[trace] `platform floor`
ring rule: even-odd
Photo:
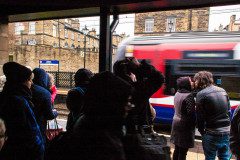
[[[195,140],[195,147],[190,149],[188,152],[187,156],[187,160],[205,160],[205,155],[204,157],[203,150],[201,140]],[[170,143],[170,137],[169,135],[165,135],[164,133],[164,135],[167,139],[168,140],[168,144],[171,148],[171,154],[173,153],[174,149],[174,145]],[[58,119],[58,123],[64,128],[65,131],[66,125],[66,120],[64,119]],[[230,160],[234,160],[234,156],[233,158]]]

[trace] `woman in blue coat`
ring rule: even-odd
[[[43,159],[44,149],[43,139],[40,131],[39,126],[36,121],[35,116],[32,110],[34,107],[31,101],[31,92],[32,78],[33,78],[31,70],[15,62],[9,62],[3,65],[3,71],[6,76],[7,81],[6,82],[0,97],[1,101],[0,110],[0,115],[3,119],[5,121],[8,139],[5,144],[0,154],[0,159],[9,160],[38,160]]]

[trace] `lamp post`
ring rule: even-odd
[[[82,31],[84,35],[84,69],[86,66],[86,41],[87,43],[86,39],[88,32],[89,31],[86,25],[85,26],[82,30]]]

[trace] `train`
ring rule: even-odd
[[[217,85],[225,89],[230,97],[231,113],[233,113],[235,109],[240,103],[240,32],[188,32],[186,33],[171,33],[158,36],[138,36],[130,37],[123,41],[118,47],[116,54],[115,60],[123,59],[125,55],[129,56],[133,56],[140,61],[144,59],[155,67],[165,75],[165,84],[150,98],[150,102],[156,111],[155,123],[160,124],[171,124],[174,113],[174,95],[177,89],[176,80],[182,76],[192,76],[199,71],[206,70],[213,73],[215,85]]]

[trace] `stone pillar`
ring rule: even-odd
[[[9,45],[8,40],[8,23],[7,18],[4,18],[0,17],[0,76],[3,75],[2,68],[3,64],[9,61],[9,56],[8,49]]]

